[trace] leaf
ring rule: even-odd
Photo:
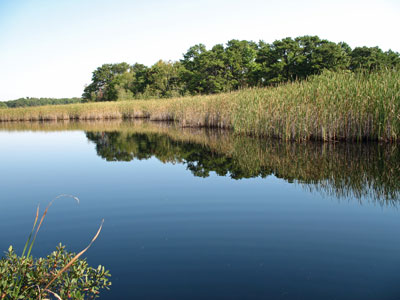
[[[64,268],[60,270],[54,278],[49,282],[45,288],[46,289],[48,289],[55,280],[63,273],[67,270],[74,264],[76,260],[78,260],[80,256],[84,254],[91,246],[97,238],[101,232],[104,221],[104,219],[103,219],[98,230],[96,234],[92,240],[87,247],[75,256]]]

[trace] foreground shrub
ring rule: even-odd
[[[87,247],[77,254],[65,251],[65,246],[59,245],[56,250],[45,258],[41,258],[35,259],[30,255],[38,233],[49,209],[55,200],[64,197],[74,198],[79,205],[79,199],[71,195],[62,194],[54,198],[48,205],[44,211],[39,222],[39,213],[40,209],[38,205],[33,227],[26,242],[21,256],[16,255],[11,245],[5,257],[0,260],[0,299],[11,299],[15,300],[20,299],[49,299],[53,297],[60,300],[67,299],[81,300],[86,299],[93,299],[97,297],[100,289],[104,288],[108,289],[111,283],[108,279],[111,275],[100,264],[97,269],[90,268],[85,259],[80,258],[91,246],[98,237],[102,229],[104,221],[103,219],[97,232]]]
[[[110,274],[103,266],[98,266],[97,269],[90,267],[85,259],[79,259],[74,262],[69,269],[56,278],[50,286],[46,287],[53,278],[73,260],[76,255],[75,253],[67,252],[64,246],[60,244],[51,254],[44,258],[23,257],[16,254],[11,246],[5,256],[0,261],[0,288],[1,294],[0,299],[32,299],[49,298],[53,296],[59,299],[94,299],[98,296],[101,289],[108,289],[111,284],[109,280]]]

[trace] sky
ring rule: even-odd
[[[400,40],[398,34],[400,11],[400,0],[329,1],[319,0],[288,1],[250,0],[243,1],[231,0],[177,0],[165,1],[155,0],[139,1],[115,0],[111,1],[95,0],[0,0],[0,101],[10,100],[25,97],[80,97],[85,85],[90,83],[92,71],[105,63],[127,62],[131,64],[138,62],[150,66],[160,59],[167,60],[179,60],[189,47],[202,42],[208,47],[234,39],[272,42],[278,39],[308,35],[317,35],[321,38],[336,42],[345,41],[352,47],[363,46],[378,46],[385,51],[391,49],[400,53]]]

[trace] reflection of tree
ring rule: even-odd
[[[86,134],[88,139],[96,143],[96,148],[98,155],[104,158],[108,161],[130,161],[134,159],[148,159],[155,155],[161,162],[185,163],[190,171],[196,176],[208,178],[210,171],[214,171],[219,175],[224,176],[230,173],[235,178],[234,168],[232,158],[219,154],[208,147],[193,143],[187,143],[173,140],[166,135],[150,134],[122,134],[119,132],[97,133],[88,132]]]
[[[375,144],[332,144],[310,143],[287,143],[226,134],[198,133],[195,139],[187,135],[182,136],[155,132],[148,133],[119,131],[113,132],[86,132],[87,138],[95,143],[98,155],[109,161],[129,161],[135,159],[148,159],[154,156],[163,162],[184,163],[195,176],[208,177],[211,171],[221,176],[229,176],[234,179],[258,177],[265,177],[272,174],[289,182],[294,182],[302,184],[308,188],[341,197],[354,196],[359,199],[369,196],[381,200],[396,200],[400,194],[400,151],[396,145],[386,146]]]

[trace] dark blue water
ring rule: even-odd
[[[367,166],[356,165],[354,171],[347,169],[341,174],[332,174],[333,170],[319,170],[320,166],[343,164],[351,169],[355,159],[345,162],[347,150],[308,160],[314,167],[298,165],[295,156],[278,157],[268,168],[264,166],[252,176],[235,160],[237,156],[210,150],[207,145],[171,141],[163,147],[170,150],[169,157],[176,151],[178,145],[187,154],[176,154],[175,160],[165,159],[162,163],[157,144],[144,147],[143,137],[132,136],[116,145],[106,133],[97,132],[103,142],[96,140],[82,130],[46,132],[10,131],[2,130],[0,134],[0,249],[5,251],[10,244],[20,251],[31,228],[37,204],[44,206],[57,195],[65,193],[78,196],[81,200],[79,205],[72,199],[58,199],[50,209],[34,248],[34,256],[43,256],[53,251],[59,242],[67,245],[67,249],[76,252],[84,248],[96,232],[102,218],[106,220],[100,236],[86,255],[91,266],[105,265],[112,275],[112,289],[102,293],[101,299],[377,299],[400,299],[400,213],[397,207],[397,176],[400,171],[395,159],[389,163],[384,149],[365,154],[356,151],[350,156],[365,155],[370,160]],[[308,170],[306,174],[289,176],[291,167],[280,168],[285,159],[294,163],[293,169]],[[206,166],[212,165],[201,178],[193,169],[192,164]],[[376,196],[378,188],[389,191],[393,196]],[[232,168],[244,176],[240,179],[232,179]],[[222,173],[227,160],[226,176],[217,175],[214,166],[218,165],[217,173]],[[242,150],[245,157],[249,145],[247,140]],[[138,146],[152,150],[146,153],[138,151]],[[162,140],[157,135],[147,140]],[[334,184],[327,179],[339,177]],[[262,146],[256,153],[268,151]],[[354,190],[361,185],[361,193]]]

